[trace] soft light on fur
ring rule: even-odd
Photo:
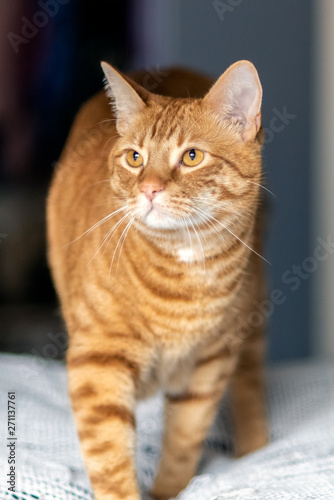
[[[240,61],[229,68],[212,87],[210,80],[187,71],[171,70],[157,89],[162,95],[152,94],[139,85],[146,75],[137,72],[132,81],[104,63],[108,99],[103,92],[91,99],[78,114],[51,186],[47,209],[50,265],[70,336],[67,360],[70,392],[82,448],[96,499],[140,500],[135,467],[135,405],[137,399],[163,387],[166,395],[166,416],[162,455],[153,491],[157,499],[169,499],[185,487],[196,471],[203,443],[227,384],[231,383],[231,397],[235,419],[235,445],[237,455],[251,452],[267,442],[262,381],[263,338],[261,321],[250,321],[255,302],[263,299],[263,281],[261,251],[261,213],[260,198],[261,168],[260,113],[262,89],[255,67],[247,61]],[[201,162],[193,167],[186,166],[182,159],[188,150],[194,159],[199,149]],[[127,157],[143,164],[132,167]]]

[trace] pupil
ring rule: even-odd
[[[136,162],[138,160],[139,154],[138,152],[134,152],[133,155],[133,160]]]
[[[194,149],[192,149],[191,151],[190,149],[189,156],[192,161],[194,161],[195,157],[196,157],[196,153]]]

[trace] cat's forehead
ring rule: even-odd
[[[200,113],[200,105],[199,100],[182,98],[178,99],[169,98],[160,103],[149,108],[142,118],[140,125],[136,131],[136,139],[141,147],[152,147],[155,145],[158,147],[166,146],[167,147],[171,146],[179,148],[200,130],[198,120]]]

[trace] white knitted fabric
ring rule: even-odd
[[[297,500],[334,500],[334,364],[304,363],[269,369],[268,380],[268,404],[271,438],[271,443],[265,448],[238,460],[231,458],[230,453],[231,446],[229,414],[223,405],[206,443],[199,474],[179,496],[177,500]],[[87,500],[93,498],[90,485],[85,473],[67,391],[65,365],[59,362],[48,361],[37,357],[0,354],[0,500],[30,500],[34,499],[53,500]],[[144,500],[149,498],[147,493],[151,487],[159,455],[162,426],[162,398],[158,396],[140,404],[137,413],[138,450],[137,455],[139,479]],[[15,391],[16,411],[15,448],[16,470],[16,492],[9,491],[7,482],[9,446],[7,419],[8,391]]]

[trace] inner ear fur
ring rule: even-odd
[[[247,141],[254,140],[261,126],[261,116],[262,86],[257,71],[252,63],[244,60],[245,61],[239,61],[229,67],[213,86],[203,100],[206,103],[212,107],[222,121],[227,121],[238,126],[242,140]]]
[[[142,111],[145,107],[145,103],[149,97],[148,92],[129,78],[122,75],[110,65],[102,61],[101,65],[105,76],[105,86],[106,92],[111,101],[112,106],[116,117],[116,127],[119,134],[123,135],[128,129],[134,116]]]

